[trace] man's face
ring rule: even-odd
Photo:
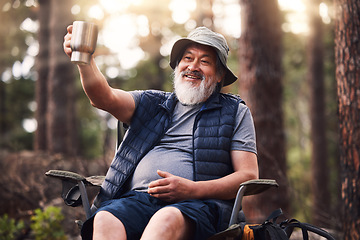
[[[222,78],[217,75],[216,62],[216,52],[212,47],[198,44],[191,44],[185,51],[175,71],[175,77],[174,82],[175,92],[178,98],[183,104],[192,105],[206,101],[209,96],[213,93],[216,87],[217,83],[221,82]]]

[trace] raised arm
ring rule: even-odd
[[[125,123],[129,124],[132,116],[135,110],[135,104],[134,100],[131,95],[127,92],[120,89],[115,89],[110,86],[107,81],[103,74],[101,73],[96,64],[93,57],[92,57],[89,65],[78,65],[82,85],[84,90],[90,101],[93,106],[106,111],[111,114],[119,120]],[[72,24],[67,29],[68,33],[64,36],[64,44],[63,42],[64,52],[71,58],[72,51],[70,45],[72,34]]]

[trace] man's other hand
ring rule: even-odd
[[[163,179],[160,179],[153,181],[149,184],[148,193],[153,196],[158,198],[164,201],[171,202],[177,202],[188,199],[194,199],[196,194],[195,187],[196,183],[190,180],[180,177],[174,175],[170,173],[164,171],[158,170],[157,173]]]

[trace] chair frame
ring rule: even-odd
[[[63,191],[62,195],[66,204],[69,205],[68,202],[81,202],[86,216],[86,220],[90,218],[93,214],[87,192],[86,187],[91,186],[100,187],[106,176],[95,176],[85,177],[77,173],[61,170],[50,170],[45,173],[46,177],[47,176],[56,178],[61,180],[63,184]],[[229,224],[229,228],[233,225],[237,223],[238,216],[242,208],[242,200],[244,196],[256,194],[260,193],[272,187],[279,187],[275,180],[263,179],[257,179],[255,180],[250,180],[240,184],[236,197],[232,211]],[[117,132],[117,138],[116,149],[118,149],[121,143],[126,132],[126,128],[122,122],[118,121]],[[75,187],[68,189],[64,188],[64,184],[71,183]],[[82,224],[81,221],[77,220],[77,222],[80,228]]]
[[[100,187],[103,180],[104,180],[105,176],[95,176],[85,177],[79,174],[73,172],[61,170],[50,170],[44,174],[47,176],[57,178],[65,182],[72,182],[76,186],[78,186],[80,193],[82,205],[86,216],[86,219],[90,218],[92,214],[89,200],[88,195],[86,190],[86,186],[93,186]],[[240,184],[236,197],[230,218],[229,227],[236,223],[239,213],[242,208],[242,200],[244,196],[253,195],[263,192],[272,187],[278,187],[278,183],[274,180],[268,179],[257,179],[253,180],[250,180]],[[62,195],[71,197],[66,192]],[[70,199],[74,201],[79,199]]]

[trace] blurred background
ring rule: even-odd
[[[269,1],[209,0],[159,0],[155,1],[135,0],[0,0],[0,164],[3,172],[0,181],[3,187],[0,216],[5,224],[12,219],[25,222],[16,235],[20,239],[34,237],[31,216],[36,216],[35,209],[45,209],[49,206],[64,206],[59,200],[61,188],[56,181],[45,179],[44,172],[52,168],[71,170],[85,174],[105,174],[115,152],[117,121],[111,115],[92,107],[82,90],[77,69],[63,51],[62,45],[67,26],[75,20],[91,21],[100,26],[95,61],[112,86],[126,90],[145,89],[159,89],[172,92],[172,71],[168,64],[170,51],[174,42],[199,26],[205,26],[224,35],[230,46],[229,67],[239,76],[239,80],[223,90],[242,96],[248,104],[253,114],[258,133],[260,163],[274,165],[268,161],[261,161],[267,156],[263,150],[261,140],[279,139],[281,148],[267,149],[273,152],[279,166],[270,173],[281,172],[273,177],[286,186],[285,195],[275,192],[270,208],[278,207],[276,203],[285,201],[284,206],[288,216],[334,229],[339,228],[337,207],[340,199],[337,104],[334,53],[334,1],[288,0]],[[321,197],[328,200],[326,211],[314,212],[314,184],[313,141],[319,135],[323,137],[320,143],[323,162],[318,163],[318,167],[326,176],[318,176],[325,191]],[[268,138],[263,137],[259,109],[266,103],[271,103],[282,111],[272,116],[272,120],[280,124],[281,137],[277,138],[276,133],[268,132]],[[250,80],[256,75],[251,75],[250,65],[261,62],[278,64],[273,71],[266,70],[255,86],[258,91],[255,95]],[[65,217],[65,237],[76,238],[77,231],[72,221],[77,217],[83,217],[82,213],[63,209],[62,213]],[[322,94],[312,92],[311,69],[320,70]],[[314,111],[320,114],[320,133],[314,135],[313,118]],[[256,47],[259,41],[264,49],[275,49],[272,53],[260,52]],[[322,110],[312,110],[313,102],[323,103]],[[311,66],[314,55],[321,56],[319,65]],[[261,82],[273,73],[278,76],[267,82]],[[277,34],[274,39],[266,36],[268,32]],[[278,85],[281,91],[270,91]],[[271,108],[265,108],[264,113],[271,113]],[[259,200],[262,205],[270,201]],[[259,59],[249,64],[249,59]],[[259,215],[253,211],[254,220]],[[251,7],[259,10],[251,13]],[[251,38],[252,34],[258,34],[257,38]],[[251,51],[255,58],[248,57]]]

